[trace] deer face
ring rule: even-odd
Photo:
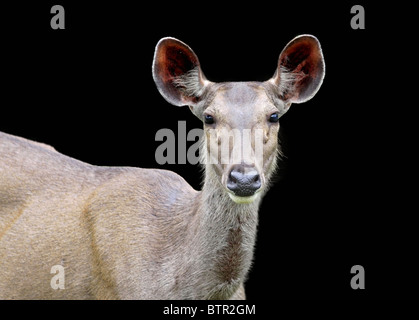
[[[315,37],[306,35],[295,38],[287,45],[280,55],[277,70],[270,80],[263,82],[238,82],[214,83],[207,80],[202,72],[197,56],[187,45],[173,38],[164,38],[157,44],[153,65],[153,76],[160,92],[167,101],[177,106],[189,105],[192,112],[204,122],[205,144],[202,149],[206,169],[212,171],[232,200],[237,203],[248,203],[254,201],[267,187],[269,179],[274,170],[278,151],[278,142],[279,118],[287,111],[291,104],[304,102],[312,98],[321,85],[324,75],[324,62],[319,43]]]
[[[249,82],[227,83],[218,86],[213,93],[214,97],[208,105],[202,112],[205,134],[205,162],[212,167],[229,196],[236,202],[251,202],[264,189],[275,166],[278,144],[279,117],[282,113],[269,98],[266,89],[262,83]]]

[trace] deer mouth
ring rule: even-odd
[[[248,204],[254,202],[259,196],[259,192],[257,192],[250,196],[237,196],[230,192],[228,192],[229,197],[236,203],[239,204]]]
[[[230,170],[226,180],[226,187],[229,195],[232,200],[237,203],[249,203],[254,201],[257,197],[257,193],[261,190],[262,184],[262,179],[258,171],[255,167],[251,166],[238,165],[234,165]]]

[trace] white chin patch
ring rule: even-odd
[[[242,197],[234,195],[230,193],[228,193],[228,194],[232,200],[236,203],[241,204],[245,204],[253,202],[258,196],[258,194],[257,193],[251,196],[247,197]]]

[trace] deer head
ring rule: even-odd
[[[310,35],[301,35],[289,42],[279,56],[278,65],[272,78],[264,82],[235,82],[215,83],[206,79],[196,55],[191,48],[181,41],[170,37],[161,39],[156,46],[153,64],[153,77],[159,91],[168,102],[176,106],[188,106],[195,115],[203,121],[205,134],[202,151],[207,175],[219,182],[223,189],[235,203],[251,203],[267,189],[270,178],[275,169],[278,150],[279,119],[288,110],[292,103],[302,103],[312,98],[321,86],[325,72],[325,66],[321,48],[317,39]]]

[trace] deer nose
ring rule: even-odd
[[[227,188],[235,193],[233,194],[240,197],[245,197],[252,196],[261,186],[261,181],[260,176],[258,172],[255,168],[251,167],[247,167],[240,165],[233,167],[229,174],[227,181]]]

